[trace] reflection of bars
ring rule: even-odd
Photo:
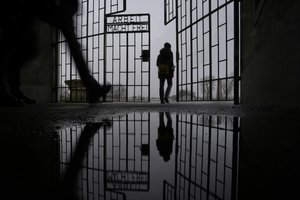
[[[106,163],[108,172],[107,181],[107,189],[130,190],[149,190],[149,144],[150,122],[150,113],[146,114],[129,114],[123,117],[119,117],[119,119],[115,119],[113,127],[110,131],[106,133],[107,148]]]
[[[197,0],[187,0],[183,1],[175,0],[165,0],[165,22],[166,24],[176,18],[177,46],[178,57],[177,64],[177,98],[181,101],[234,101],[238,104],[239,94],[239,36],[238,1],[230,0],[207,0],[203,1]],[[176,11],[169,8],[175,6]]]
[[[129,114],[124,117],[119,117],[116,119],[112,119],[113,126],[110,130],[105,127],[100,129],[93,137],[93,139],[87,151],[85,158],[82,163],[82,167],[78,177],[77,186],[77,194],[80,199],[112,199],[121,200],[126,198],[124,194],[119,192],[113,191],[114,189],[129,190],[149,190],[149,148],[150,118],[150,114]],[[68,166],[73,153],[84,126],[73,126],[73,127],[61,130],[60,133],[60,159],[61,173],[63,174]],[[120,180],[116,178],[113,179],[112,174],[121,176]]]
[[[181,115],[179,119],[177,116],[177,141],[178,149],[176,160],[176,166],[175,185],[174,187],[166,183],[164,187],[169,190],[164,192],[164,199],[180,200],[183,199],[235,199],[236,193],[237,153],[237,141],[238,136],[237,129],[238,123],[237,118],[229,117],[193,116],[194,115]],[[169,197],[166,196],[168,193]]]

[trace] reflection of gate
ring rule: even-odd
[[[238,170],[237,166],[238,156],[239,126],[239,119],[235,117],[219,116],[204,116],[185,114],[177,115],[176,122],[176,141],[175,180],[174,184],[164,180],[164,199],[169,200],[179,200],[188,199],[192,200],[207,199],[223,200],[228,199],[236,200],[237,176]]]
[[[233,101],[237,104],[239,101],[239,25],[239,9],[238,1],[232,0],[206,0],[208,1],[192,0],[181,1],[175,0],[165,0],[165,25],[176,19],[177,41],[177,50],[178,54],[177,63],[177,99],[180,101]]]
[[[126,199],[125,191],[148,191],[150,186],[150,124],[150,113],[132,113],[124,116],[112,117],[111,120],[112,128],[104,124],[99,130],[98,123],[89,123],[84,126],[78,125],[63,129],[59,131],[60,153],[60,162],[61,176],[65,173],[66,169],[71,165],[70,160],[75,155],[74,151],[79,148],[79,141],[85,142],[87,146],[84,148],[85,152],[84,157],[80,165],[80,171],[76,180],[76,194],[79,200],[99,199],[116,200],[122,200]],[[87,129],[85,127],[94,127]]]
[[[82,51],[91,72],[95,79],[102,84],[108,82],[114,85],[111,91],[107,96],[106,101],[145,101],[150,99],[150,92],[149,88],[150,80],[150,62],[147,62],[147,55],[149,55],[150,43],[150,36],[149,15],[132,15],[114,16],[126,10],[126,0],[79,0],[79,9],[74,18],[74,26],[78,41],[81,43]],[[73,60],[65,39],[61,32],[57,33],[57,57],[56,61],[57,65],[57,75],[56,100],[59,102],[86,102],[85,89],[82,85]],[[106,28],[106,21],[108,26]]]
[[[108,101],[150,101],[150,92],[149,88],[150,84],[150,63],[149,59],[150,51],[150,14],[137,14],[135,15],[112,15],[106,16],[105,24],[106,38],[105,51],[106,49],[106,81],[111,82],[113,86],[111,93],[107,98]]]

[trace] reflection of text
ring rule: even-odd
[[[107,171],[107,188],[112,189],[123,189],[128,190],[142,188],[144,184],[145,188],[148,182],[148,177],[147,173],[139,172],[119,171]]]
[[[106,18],[106,31],[107,33],[126,32],[148,32],[149,30],[149,17],[146,15],[126,15],[122,16],[110,16]]]

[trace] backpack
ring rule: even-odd
[[[163,64],[161,61],[162,57],[161,59],[161,54],[159,54],[157,59],[158,73],[161,75],[169,75],[170,73],[170,66],[167,64]]]

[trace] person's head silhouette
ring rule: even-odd
[[[164,48],[169,48],[170,49],[171,48],[171,44],[167,42],[165,43],[164,44]]]

